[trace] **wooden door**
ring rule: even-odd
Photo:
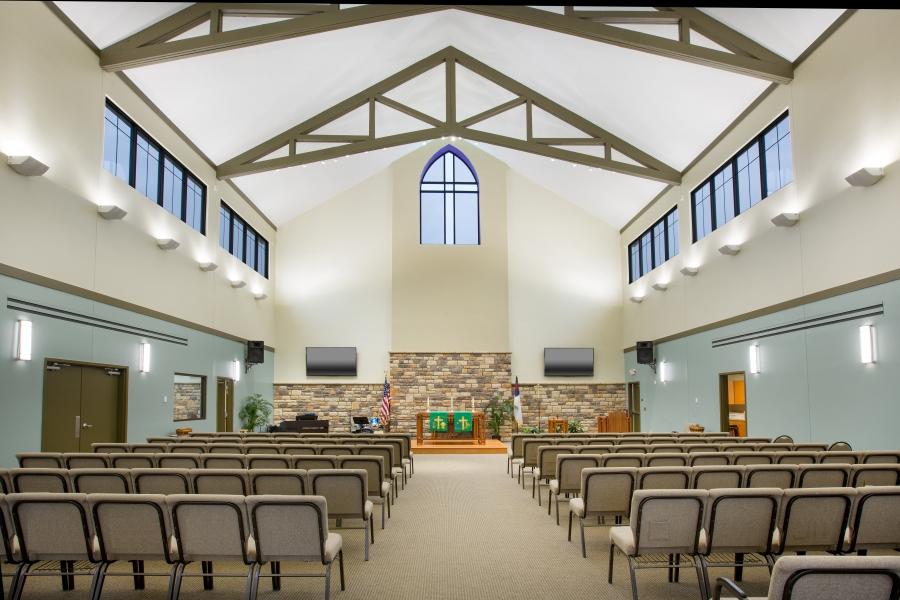
[[[628,387],[627,392],[632,431],[638,432],[641,431],[641,407],[640,382],[631,382],[627,384]]]
[[[44,384],[41,451],[68,452],[90,452],[92,442],[125,442],[126,396],[125,369],[93,365],[48,361],[44,373]]]
[[[104,442],[117,442],[125,439],[122,423],[122,408],[119,398],[120,383],[123,376],[122,370],[112,368],[82,367],[81,404],[81,423],[80,452],[91,452],[91,443]]]
[[[233,393],[233,382],[231,379],[218,377],[217,382],[217,432],[233,432],[233,408],[234,404]]]
[[[80,436],[81,367],[60,363],[47,363],[44,370],[41,450],[48,452],[80,452],[79,440]]]

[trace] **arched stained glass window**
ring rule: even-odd
[[[472,164],[462,152],[449,144],[439,150],[426,164],[420,183],[420,244],[480,245],[479,190],[478,177]]]

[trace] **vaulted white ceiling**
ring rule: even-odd
[[[452,9],[131,69],[125,72],[160,109],[211,159],[220,164],[432,53],[451,45],[588,119],[678,170],[682,170],[770,84],[764,80]],[[382,170],[413,147],[408,146],[375,151],[327,162],[240,177],[234,180],[275,224],[282,224]],[[664,187],[662,183],[566,163],[518,151],[481,144],[515,170],[617,228],[625,224]],[[837,10],[715,8],[704,11],[792,62],[843,12]],[[100,49],[184,8],[185,3],[120,3],[56,2]],[[443,78],[426,74],[393,95],[427,114],[443,116]],[[489,108],[502,94],[475,76],[459,83],[458,102],[462,113]],[[404,116],[398,114],[379,119],[378,128],[402,129]],[[499,129],[515,127],[509,115],[491,125]]]

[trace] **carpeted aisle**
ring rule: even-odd
[[[339,592],[338,573],[335,565],[332,597],[338,600],[413,599],[483,599],[510,600],[551,598],[572,599],[630,599],[631,595],[625,559],[617,555],[614,585],[606,584],[607,527],[588,528],[588,560],[580,556],[577,527],[573,528],[573,543],[566,542],[566,503],[562,504],[560,527],[531,497],[529,481],[524,492],[505,472],[505,455],[481,455],[423,456],[416,457],[416,474],[401,493],[385,530],[377,529],[369,563],[363,561],[362,530],[337,530],[344,538],[347,590]],[[644,599],[697,599],[699,592],[693,569],[683,569],[681,583],[667,584],[665,569],[638,571],[640,597]],[[283,579],[281,592],[273,592],[267,579],[260,584],[260,598],[286,600],[322,598],[323,579]],[[115,600],[165,598],[165,578],[148,578],[146,591],[135,592],[128,577],[109,579],[102,598]],[[189,600],[243,598],[244,579],[216,579],[216,591],[204,593],[199,578],[186,581],[181,597]],[[27,585],[25,598],[70,599],[87,598],[87,578],[79,578],[75,592],[60,592],[58,577],[35,579]],[[767,576],[765,569],[747,569],[744,588],[753,595],[765,595]],[[242,565],[216,565],[217,572],[240,572]],[[727,570],[718,569],[712,575],[731,576]],[[283,565],[283,572],[299,570],[296,566]],[[376,527],[379,527],[380,507],[376,506]]]

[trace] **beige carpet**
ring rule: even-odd
[[[339,530],[344,539],[347,591],[340,592],[336,566],[334,570],[333,597],[338,600],[375,599],[492,599],[505,600],[559,598],[568,600],[627,599],[631,597],[626,561],[617,555],[614,585],[606,584],[607,526],[587,529],[588,559],[581,558],[576,525],[572,544],[566,541],[566,515],[563,511],[559,528],[531,496],[529,483],[525,492],[505,474],[505,456],[478,455],[424,456],[416,457],[416,475],[401,494],[385,530],[377,529],[369,563],[363,562],[362,530]],[[639,597],[648,600],[700,598],[694,570],[684,568],[680,583],[667,584],[664,568],[638,571]],[[109,577],[102,598],[119,600],[165,598],[166,578],[148,578],[146,591],[134,592],[130,577]],[[323,579],[283,579],[281,592],[272,592],[269,580],[261,581],[260,598],[290,600],[322,598]],[[243,598],[244,579],[216,579],[214,592],[203,592],[200,578],[186,580],[181,597],[189,600]],[[58,578],[33,578],[26,587],[25,598],[73,600],[87,597],[88,579],[78,578],[76,591],[61,593]],[[748,569],[745,573],[745,588],[753,595],[765,595],[767,576],[766,569]],[[217,571],[239,571],[243,565],[216,564]],[[711,575],[730,576],[726,569],[717,569]],[[283,572],[299,570],[295,566],[283,565]],[[147,564],[148,570],[160,566]],[[129,569],[128,564],[114,570]],[[8,590],[9,578],[3,580]]]

